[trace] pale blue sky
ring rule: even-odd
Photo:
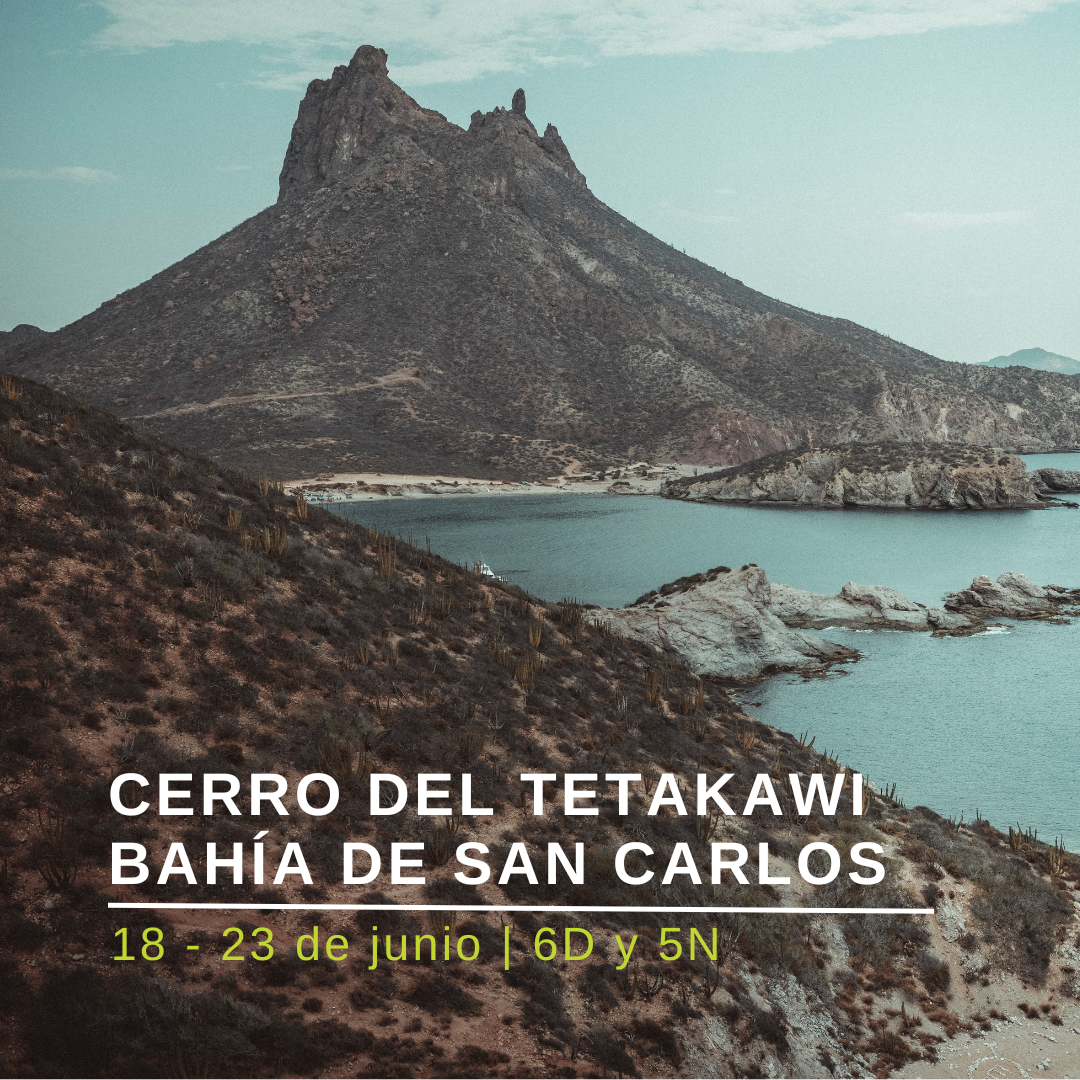
[[[54,330],[175,261],[274,201],[280,164],[306,80],[327,75],[365,42],[388,49],[391,73],[417,100],[465,126],[472,111],[506,105],[518,84],[526,88],[529,114],[538,127],[554,122],[597,196],[664,240],[780,299],[867,325],[946,359],[975,361],[1033,346],[1080,358],[1080,3],[1022,0],[673,0],[662,7],[586,0],[428,2],[215,0],[4,3],[0,17],[0,330],[27,321]]]

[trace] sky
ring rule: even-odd
[[[852,320],[945,359],[976,362],[1032,346],[1080,358],[1080,79],[1079,0],[630,0],[459,0],[98,0],[0,1],[0,330],[25,322],[54,330],[180,259],[276,200],[278,174],[304,87],[369,43],[387,49],[390,75],[421,103],[466,127],[472,111],[506,106],[521,85],[535,126],[554,122],[596,196],[654,235],[774,297],[817,312]]]

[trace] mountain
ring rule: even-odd
[[[154,432],[189,444],[232,466],[283,477],[362,469],[521,477],[647,458],[726,466],[803,445],[857,441],[941,441],[1044,451],[1080,443],[1080,386],[1065,376],[943,362],[848,321],[815,314],[773,299],[663,243],[596,199],[553,125],[537,133],[519,91],[511,108],[474,113],[467,131],[419,105],[388,78],[385,52],[365,45],[329,78],[308,85],[285,158],[277,202],[192,255],[6,361],[16,372],[81,395]]]
[[[986,366],[998,368],[1023,367],[1035,370],[1056,372],[1068,375],[1080,374],[1080,361],[1047,351],[1041,348],[1022,349],[1008,355],[999,356],[985,362]]]

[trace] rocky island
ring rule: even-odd
[[[1039,587],[1022,574],[1007,572],[994,581],[986,576],[975,577],[970,587],[948,595],[943,607],[929,607],[911,600],[892,588],[846,583],[837,595],[823,595],[769,581],[763,569],[751,563],[736,570],[721,566],[667,583],[624,608],[604,611],[603,616],[624,636],[674,653],[694,674],[736,679],[757,679],[783,671],[820,672],[835,663],[859,658],[857,651],[827,640],[810,631],[832,628],[928,631],[937,636],[964,636],[984,630],[987,619],[1010,618],[1055,621],[1080,613],[1080,592],[1055,585]]]
[[[937,509],[1040,508],[1056,505],[1076,506],[1057,499],[1055,493],[1080,490],[1080,473],[1047,468],[1029,473],[1022,458],[994,447],[962,447],[939,444],[918,445],[883,442],[783,451],[734,467],[696,477],[673,479],[661,487],[662,496],[688,501],[796,504],[838,508],[848,506]]]

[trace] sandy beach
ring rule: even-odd
[[[402,498],[515,496],[528,494],[555,493],[639,495],[657,495],[664,480],[706,471],[709,467],[669,463],[657,465],[640,463],[628,469],[611,470],[604,474],[577,474],[530,482],[480,479],[446,474],[426,475],[391,473],[339,473],[285,480],[285,490],[298,493],[313,502],[358,502]]]

